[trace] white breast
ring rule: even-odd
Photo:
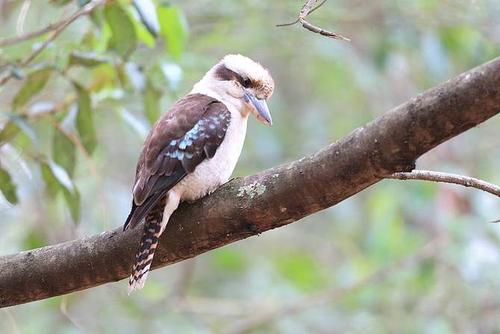
[[[210,193],[222,184],[228,181],[233,171],[240,156],[246,134],[248,116],[242,116],[232,105],[225,103],[231,113],[231,120],[222,143],[221,143],[212,159],[207,159],[198,165],[193,172],[188,175],[171,190],[174,191],[180,195],[181,201],[193,201],[202,197]]]

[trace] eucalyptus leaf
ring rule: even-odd
[[[74,171],[76,164],[76,151],[73,142],[69,139],[67,135],[55,127],[54,130],[52,144],[52,156],[54,161],[63,168],[64,168],[70,177],[74,177]]]
[[[72,66],[77,65],[88,67],[92,67],[107,63],[111,60],[105,57],[94,52],[86,52],[74,51],[70,54],[68,66]]]
[[[26,120],[25,117],[20,116],[13,114],[8,114],[9,119],[2,129],[0,131],[0,145],[11,140],[17,136],[22,130],[32,142],[37,145],[36,134],[34,130]]]
[[[160,29],[154,3],[152,0],[133,0],[133,4],[139,16],[142,23],[150,33],[152,36],[156,37],[158,34]]]
[[[16,109],[25,105],[31,98],[37,94],[43,89],[50,78],[53,70],[48,68],[43,68],[29,74],[25,80],[23,84],[14,97],[12,104],[13,108]]]
[[[187,35],[185,25],[182,17],[181,12],[178,8],[171,6],[159,6],[157,10],[158,19],[160,26],[160,34],[165,41],[167,51],[176,59],[180,59],[184,49],[185,40]]]
[[[155,41],[156,35],[152,34],[150,30],[145,27],[142,23],[137,20],[134,19],[133,21],[137,36],[138,40],[142,42],[147,46],[151,48],[153,48],[154,47],[156,42]]]
[[[66,189],[68,188],[63,188],[63,192],[64,198],[68,206],[69,211],[72,218],[74,222],[78,222],[80,220],[81,216],[80,195],[77,189],[75,188],[72,190]]]
[[[78,96],[77,105],[78,110],[76,118],[76,126],[79,136],[81,140],[82,144],[89,154],[93,154],[92,153],[97,145],[97,141],[96,132],[93,119],[93,114],[91,106],[91,101],[89,93],[81,86],[76,86],[78,92]]]
[[[78,191],[63,168],[52,162],[41,161],[40,166],[43,180],[45,181],[47,193],[51,198],[55,198],[58,193],[62,193],[72,218],[76,223],[80,218],[80,196]]]
[[[137,37],[134,25],[131,19],[127,13],[119,3],[113,2],[114,3],[107,4],[104,10],[104,16],[111,30],[111,37],[108,43],[108,49],[111,49],[117,52],[121,57],[127,57],[134,49],[137,43]]]
[[[2,144],[11,140],[21,131],[20,127],[13,121],[9,120],[0,131],[0,144]]]
[[[0,167],[0,189],[4,196],[7,200],[8,201],[13,204],[17,204],[18,203],[18,199],[16,191],[16,185],[14,184],[10,175],[6,170]]]
[[[46,162],[40,162],[40,167],[42,178],[44,181],[46,186],[46,190],[49,197],[54,198],[59,192],[62,188],[52,170],[51,166]]]

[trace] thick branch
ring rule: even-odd
[[[437,182],[458,184],[467,187],[471,187],[488,192],[500,198],[500,187],[490,183],[471,177],[461,175],[439,172],[423,170],[414,170],[411,172],[401,172],[395,173],[386,177],[390,179],[407,180],[421,180]]]
[[[411,171],[417,158],[441,143],[483,122],[500,112],[500,58],[497,58],[414,98],[353,132],[346,137],[310,156],[291,163],[273,168],[255,175],[236,179],[223,186],[213,194],[191,205],[183,204],[174,214],[163,235],[153,263],[154,269],[190,258],[210,250],[293,222],[313,213],[331,206],[355,194],[395,172]],[[118,228],[94,236],[16,254],[0,257],[0,306],[8,306],[59,295],[122,279],[128,276],[141,232],[139,228],[124,233]]]

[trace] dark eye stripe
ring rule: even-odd
[[[236,80],[237,81],[243,86],[247,88],[251,86],[252,86],[252,81],[248,78],[243,78],[242,76],[235,72],[229,69],[222,64],[221,64],[216,68],[215,73],[215,75],[219,80],[224,81]]]

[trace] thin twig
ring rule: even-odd
[[[497,196],[500,197],[500,187],[496,185],[486,182],[482,180],[466,176],[432,171],[422,170],[414,170],[411,172],[403,172],[395,173],[386,177],[386,178],[390,179],[407,180],[421,180],[437,182],[450,183],[461,185],[467,187],[472,187],[477,189],[482,190]]]
[[[300,22],[304,28],[315,33],[328,37],[332,38],[346,41],[350,41],[350,39],[337,33],[323,29],[308,22],[305,18],[310,14],[323,5],[327,1],[324,0],[316,6],[316,3],[320,0],[307,0],[300,11],[297,20],[289,23],[281,24],[276,25],[277,27],[290,26]]]
[[[293,25],[299,22],[299,21],[298,17],[295,21],[288,23],[282,24],[278,24],[275,26],[280,27]],[[323,0],[322,2],[311,10],[310,10],[308,14],[310,14],[322,6],[328,0]]]
[[[59,23],[54,25],[52,30],[44,31],[47,32],[51,31],[51,33],[43,43],[17,65],[17,66],[22,67],[28,65],[32,61],[53,41],[64,31],[64,29],[80,17],[88,14],[100,5],[104,4],[108,0],[92,0],[87,4],[79,9],[67,19]],[[5,76],[0,79],[0,86],[6,84],[13,76],[12,71],[9,71]],[[36,31],[33,35],[37,36],[41,34],[36,35]],[[4,43],[6,41],[1,41]]]
[[[52,31],[56,29],[62,25],[65,21],[64,19],[64,21],[56,22],[57,23],[52,23],[48,25],[42,29],[24,34],[19,36],[12,37],[6,38],[0,41],[0,48],[20,43],[40,36]]]
[[[276,27],[282,27],[294,25],[299,22],[299,21],[298,17],[296,20],[288,23],[278,24],[276,24]]]

